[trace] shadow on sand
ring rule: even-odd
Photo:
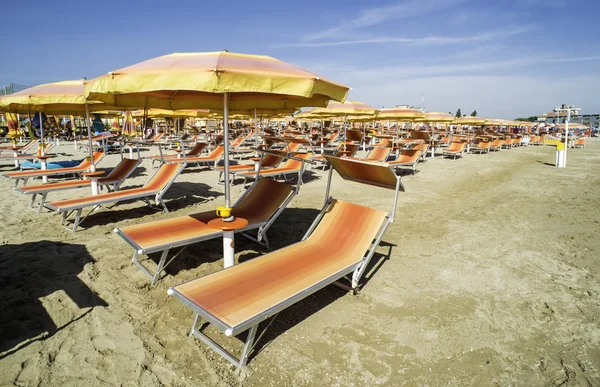
[[[37,341],[45,340],[85,316],[96,306],[104,307],[108,304],[76,276],[84,270],[85,265],[95,262],[84,245],[45,241],[40,241],[15,245],[7,244],[0,247],[0,311],[0,360]],[[64,292],[79,310],[71,312],[77,316],[58,327],[40,300],[58,291]]]

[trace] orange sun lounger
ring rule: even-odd
[[[152,281],[152,285],[156,284],[163,270],[189,245],[222,236],[222,231],[208,227],[207,223],[211,220],[216,218],[215,210],[199,213],[114,229],[114,232],[121,237],[134,248],[132,263],[136,264]],[[241,229],[235,230],[246,237],[268,248],[268,240],[265,233],[297,193],[297,189],[287,184],[265,178],[259,180],[246,190],[233,206],[232,211],[233,216],[242,217],[248,221],[248,225]],[[149,254],[161,251],[161,257],[154,274],[139,261],[139,256],[143,254]],[[172,248],[183,248],[167,262],[168,253]],[[258,229],[256,237],[250,236],[247,232],[254,229]]]
[[[464,153],[465,149],[465,143],[452,142],[449,147],[444,150],[443,153],[443,157],[446,156],[451,156],[455,159],[462,157]]]
[[[162,155],[162,148],[159,146],[160,155],[155,155],[144,157],[147,159],[151,159],[153,167],[156,161],[160,161],[164,163],[165,160],[177,159],[178,158],[183,158],[184,156],[179,154],[172,154]],[[208,144],[204,143],[197,143],[184,155],[188,158],[200,156]]]
[[[301,241],[295,244],[200,278],[170,288],[168,293],[193,311],[195,316],[190,334],[197,337],[240,369],[245,365],[252,350],[259,324],[330,284],[334,284],[356,293],[359,289],[359,282],[367,267],[388,226],[393,220],[399,191],[405,189],[389,165],[350,159],[325,156],[331,165],[325,205]],[[346,180],[395,190],[394,203],[391,213],[328,197],[333,168]],[[237,358],[203,333],[200,319],[206,320],[228,336],[235,336],[248,330],[241,356]],[[345,279],[350,285],[339,283]]]
[[[224,147],[218,144],[212,152],[205,156],[188,157],[184,154],[184,158],[172,159],[167,160],[170,163],[182,163],[184,164],[195,163],[198,165],[206,163],[210,165],[211,164],[216,167],[218,162],[223,158],[224,154]]]
[[[395,168],[404,167],[410,167],[414,175],[416,172],[416,166],[422,154],[423,150],[421,149],[416,149],[406,149],[401,151],[397,159],[387,163]]]
[[[33,178],[47,176],[53,176],[73,174],[75,175],[80,174],[89,170],[92,164],[91,161],[83,160],[77,167],[64,168],[48,169],[44,170],[22,171],[5,173],[3,176],[15,180],[14,187],[16,189],[18,185],[19,181],[23,180],[23,185],[27,184],[28,179]],[[97,165],[104,156],[104,152],[93,152],[94,165]]]
[[[244,181],[243,186],[245,186],[247,179],[253,179],[257,180],[263,177],[272,177],[270,178],[282,177],[287,180],[287,176],[297,174],[298,176],[298,185],[302,184],[302,176],[305,169],[305,165],[312,157],[312,152],[306,153],[296,153],[286,156],[287,159],[283,165],[277,167],[264,170],[259,166],[258,171],[244,172],[235,172],[235,174],[244,177]],[[269,151],[259,151],[268,155]]]
[[[17,153],[12,155],[4,154],[0,154],[0,160],[11,161],[24,161],[37,159],[41,155],[41,151],[39,150],[33,154],[29,154],[14,152]],[[54,143],[49,142],[45,144],[44,151],[46,153],[54,147]]]
[[[102,205],[129,200],[139,199],[143,200],[150,206],[149,198],[154,197],[156,204],[162,206],[165,212],[169,212],[162,198],[174,181],[184,168],[186,164],[175,164],[167,163],[162,165],[143,187],[105,193],[78,198],[46,203],[45,207],[58,212],[62,214],[61,224],[70,231],[75,232],[77,228],[86,217]],[[66,227],[67,219],[72,212],[76,213],[72,226]],[[82,218],[82,209],[92,207],[89,213]]]
[[[79,180],[72,180],[29,186],[24,186],[16,189],[21,193],[31,195],[30,208],[33,208],[37,194],[41,195],[41,199],[37,211],[38,215],[44,206],[48,193],[58,191],[85,187],[91,185],[91,180],[87,179],[81,179]],[[112,190],[117,191],[126,178],[127,179],[139,164],[139,160],[134,160],[125,158],[105,177],[99,178],[97,182],[100,186],[106,186],[110,192],[111,190],[110,186],[113,186]]]
[[[480,141],[470,147],[470,152],[472,153],[476,152],[481,154],[482,153],[489,153],[492,143],[488,141]]]

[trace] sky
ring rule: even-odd
[[[377,108],[408,104],[420,107],[423,99],[427,111],[455,112],[459,107],[464,115],[476,110],[479,116],[505,119],[542,114],[563,103],[581,108],[583,114],[600,113],[598,98],[600,87],[600,0],[440,0],[364,1],[345,0],[288,2],[279,0],[235,2],[126,0],[94,2],[30,0],[3,4],[3,38],[0,42],[0,86],[12,83],[32,86],[37,84],[85,77],[89,79],[150,58],[175,52],[228,51],[267,55],[294,64],[352,88],[347,99],[369,104]]]

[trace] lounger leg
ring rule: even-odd
[[[45,193],[43,193],[42,196],[37,212],[37,214],[40,214],[46,200],[47,192]]]
[[[73,225],[72,232],[76,232],[76,229],[80,222],[81,215],[82,211],[82,209],[78,209],[76,215]]]
[[[241,356],[239,361],[238,368],[242,368],[243,367],[247,364],[247,360],[250,353],[253,347],[253,344],[256,333],[258,327],[258,323],[249,330],[247,339]]]
[[[32,194],[32,196],[30,202],[29,207],[33,209],[36,196],[38,195],[36,194]]]
[[[166,260],[169,250],[168,248],[167,250],[163,251],[155,273],[152,279],[152,286],[153,286],[157,283],[161,273],[165,265]]]

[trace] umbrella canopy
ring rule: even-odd
[[[84,104],[88,103],[89,111],[94,111],[105,110],[114,108],[106,104],[90,101],[86,101],[84,94],[84,80],[70,80],[66,81],[38,85],[18,92],[0,97],[0,110],[16,113],[25,113],[44,112],[48,114],[54,114],[58,113],[71,114],[85,113],[86,109]]]
[[[20,136],[19,129],[19,121],[17,115],[18,114],[10,113],[6,113],[6,118],[8,126],[8,130],[7,137],[13,140],[14,140]]]
[[[378,119],[392,119],[400,121],[414,121],[425,117],[425,113],[420,110],[416,109],[406,108],[388,108],[379,110]]]
[[[371,106],[361,102],[350,101],[338,102],[332,101],[324,108],[316,108],[311,111],[312,115],[324,117],[340,117],[356,115],[369,115],[373,116],[379,111]]]
[[[123,126],[122,131],[122,135],[129,137],[134,137],[136,134],[136,128],[132,113],[131,111],[125,111],[124,114]]]
[[[171,117],[192,118],[207,117],[211,115],[211,111],[207,109],[190,109],[174,110],[154,108],[149,108],[144,114],[144,110],[137,110],[132,112],[133,117],[140,118],[145,116],[149,118],[162,118]]]
[[[455,118],[455,117],[450,114],[441,112],[425,112],[424,117],[416,120],[418,122],[442,123],[449,123],[454,122]]]
[[[344,101],[349,88],[325,79],[308,71],[267,56],[232,53],[223,51],[203,53],[177,53],[154,58],[107,74],[92,80],[86,85],[85,94],[88,99],[121,106],[153,107],[173,110],[196,108],[223,109],[223,94],[228,92],[228,109],[239,109],[269,108],[274,109],[310,106],[325,106],[330,99]]]
[[[335,83],[298,67],[267,56],[233,53],[222,51],[203,53],[176,53],[155,58],[114,71],[90,81],[85,87],[85,96],[90,99],[120,106],[135,106],[147,108],[180,109],[198,108],[223,109],[224,137],[229,139],[229,109],[252,109],[256,108],[277,109],[286,109],[310,106],[325,106],[329,100],[345,101],[349,87]],[[229,144],[225,140],[224,175],[229,176]],[[225,184],[225,207],[230,208],[229,178]]]
[[[462,116],[464,117],[456,118],[454,122],[455,123],[461,125],[480,126],[485,124],[487,120],[488,119],[480,117],[472,116]]]

